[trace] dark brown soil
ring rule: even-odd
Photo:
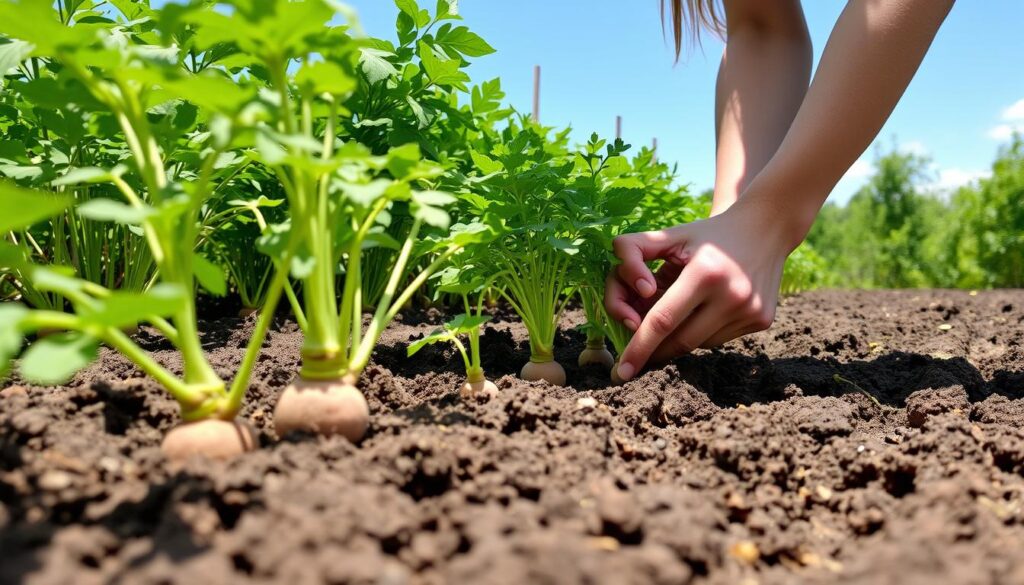
[[[110,352],[65,388],[10,386],[0,396],[0,583],[313,583],[452,584],[831,583],[1024,583],[1024,292],[816,292],[787,300],[772,330],[650,372],[621,387],[608,387],[604,373],[574,366],[584,337],[572,328],[581,317],[571,313],[559,341],[558,359],[565,365],[572,388],[556,388],[513,378],[527,357],[523,327],[499,317],[484,334],[485,367],[502,391],[496,399],[465,403],[457,397],[461,360],[447,347],[431,346],[414,360],[405,359],[405,346],[444,317],[435,312],[410,315],[390,328],[362,382],[373,412],[369,437],[358,447],[336,438],[274,437],[270,418],[275,397],[295,372],[301,335],[290,322],[276,328],[260,360],[245,415],[261,431],[263,448],[227,465],[198,460],[174,470],[160,456],[159,441],[177,419],[177,407],[130,363]],[[203,324],[207,348],[224,376],[237,366],[250,322],[227,318]],[[144,329],[140,337],[156,357],[173,366],[175,357],[160,340]]]

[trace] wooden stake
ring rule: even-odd
[[[533,104],[533,113],[532,115],[533,121],[539,123],[540,119],[540,92],[541,68],[539,65],[535,65],[534,70],[534,81]]]

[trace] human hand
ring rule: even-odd
[[[617,373],[624,380],[630,379],[650,361],[661,362],[688,353],[699,347],[713,347],[746,334],[768,328],[773,323],[784,261],[803,235],[782,220],[778,210],[762,204],[741,200],[727,210],[709,219],[658,231],[622,235],[614,240],[614,251],[622,262],[607,279],[605,304],[610,316],[621,321],[636,333],[620,358]],[[645,263],[657,259],[666,261],[655,275]]]

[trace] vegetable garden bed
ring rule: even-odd
[[[457,351],[448,344],[428,345],[410,360],[406,348],[448,317],[434,311],[404,313],[385,331],[359,383],[372,412],[367,437],[356,447],[343,438],[295,433],[278,441],[273,434],[273,406],[299,365],[302,335],[292,321],[277,320],[258,360],[242,415],[259,430],[261,447],[225,464],[196,459],[171,466],[160,452],[161,439],[180,420],[176,401],[128,361],[109,349],[65,387],[41,388],[13,381],[0,400],[0,582],[38,583],[662,583],[1022,583],[1024,425],[1024,292],[905,292],[815,292],[789,298],[772,330],[645,374],[621,387],[609,387],[606,370],[577,368],[574,359],[585,345],[582,310],[567,310],[556,338],[555,357],[566,366],[568,388],[514,378],[531,353],[522,323],[498,310],[480,338],[483,367],[497,383],[498,395],[461,399],[458,390],[466,375]],[[241,360],[255,321],[212,314],[200,322],[202,344],[217,375],[228,376]],[[134,339],[170,371],[180,371],[179,353],[145,326]]]

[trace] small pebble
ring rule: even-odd
[[[72,483],[72,478],[68,473],[57,470],[48,470],[39,477],[37,483],[40,488],[47,491],[59,491],[69,487]]]

